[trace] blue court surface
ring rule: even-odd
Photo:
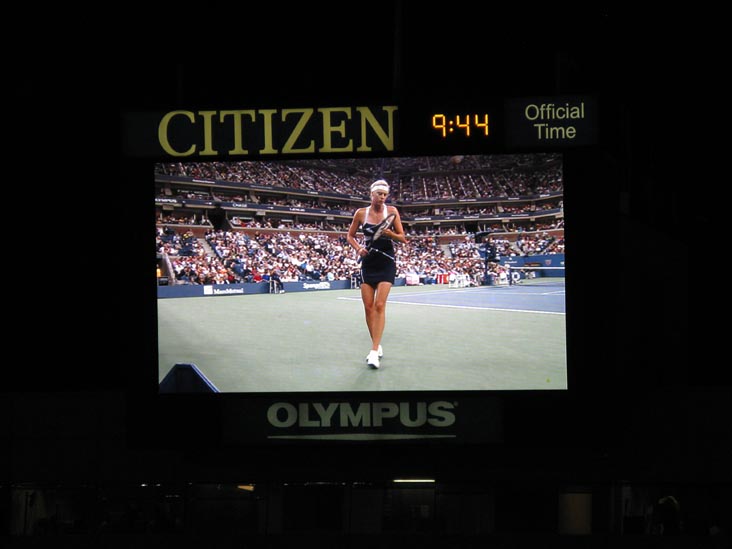
[[[402,292],[400,288],[393,288],[390,294],[389,303],[422,306],[441,307],[461,309],[489,309],[521,312],[565,314],[565,289],[560,287],[535,286],[518,284],[510,286],[485,286],[476,288],[450,289]]]

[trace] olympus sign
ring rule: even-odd
[[[299,427],[381,427],[389,420],[393,420],[405,427],[413,428],[427,425],[434,427],[448,427],[453,425],[456,419],[453,410],[457,404],[445,401],[428,402],[363,402],[359,403],[337,402],[326,403],[314,402],[303,402],[297,403],[277,402],[268,407],[267,418],[271,425],[278,428]]]

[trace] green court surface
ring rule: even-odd
[[[254,393],[277,392],[447,391],[567,389],[564,287],[509,287],[449,288],[445,285],[392,287],[387,308],[386,328],[381,342],[385,353],[378,371],[367,367],[365,358],[371,346],[358,289],[247,295],[158,299],[159,381],[178,363],[194,364],[220,392]]]

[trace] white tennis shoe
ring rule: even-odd
[[[384,354],[383,351],[382,347],[380,344],[378,347],[378,358],[382,358]],[[367,361],[369,357],[367,354]],[[371,350],[370,352],[372,352]]]
[[[373,350],[369,352],[369,353],[366,360],[368,365],[373,368],[377,370],[380,366],[380,363],[378,353],[378,351],[373,351]]]

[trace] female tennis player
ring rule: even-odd
[[[386,302],[396,276],[396,262],[393,241],[407,243],[399,213],[396,207],[386,205],[386,200],[389,193],[389,184],[383,180],[377,180],[370,186],[371,206],[357,209],[352,220],[347,237],[349,244],[357,251],[361,265],[362,282],[360,287],[367,325],[372,342],[372,347],[366,358],[367,364],[373,368],[379,368],[383,352],[381,341],[385,323]],[[363,245],[355,238],[359,229],[363,231],[364,239]],[[386,221],[386,228],[381,224]],[[394,213],[393,219],[388,217]]]

